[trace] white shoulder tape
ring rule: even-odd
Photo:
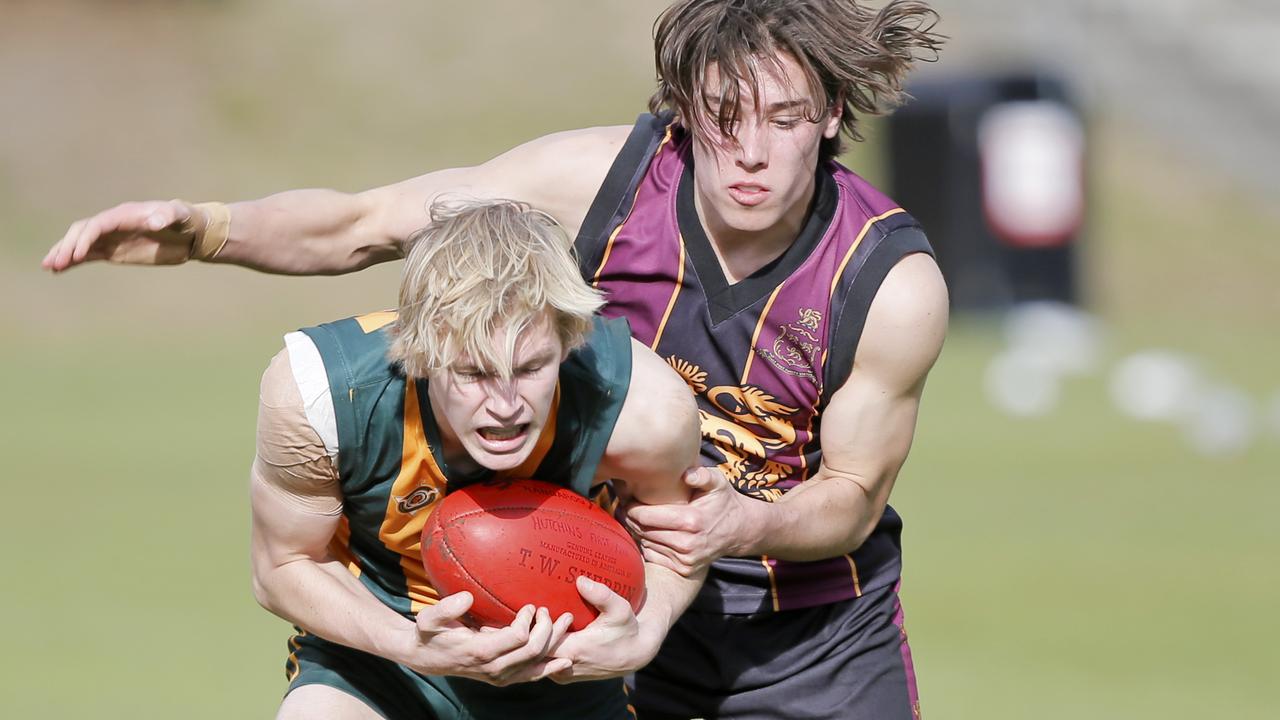
[[[336,459],[338,452],[338,438],[335,413],[326,370],[318,350],[309,336],[301,332],[290,332],[284,339],[289,352],[290,365],[303,402],[305,413],[310,423],[321,439],[330,458]]]

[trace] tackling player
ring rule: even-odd
[[[716,559],[700,597],[677,624],[653,663],[637,674],[633,699],[641,714],[655,717],[730,716],[911,719],[920,713],[899,598],[901,519],[886,502],[910,447],[925,379],[941,349],[949,312],[945,285],[920,226],[890,199],[835,161],[842,132],[858,140],[858,119],[892,106],[915,59],[937,51],[936,15],[925,1],[893,0],[876,10],[854,0],[679,0],[662,15],[654,31],[659,88],[636,125],[578,130],[541,137],[475,167],[443,170],[359,194],[304,189],[231,206],[178,202],[128,203],[73,224],[44,261],[55,272],[89,259],[159,263],[196,258],[283,273],[339,273],[400,257],[428,202],[445,192],[518,198],[552,214],[576,235],[583,276],[606,294],[605,315],[630,318],[634,334],[678,371],[697,398],[702,431],[702,464],[719,470],[688,475],[696,496],[689,505],[635,506],[628,515],[649,560],[688,574]]]

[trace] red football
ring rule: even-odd
[[[573,614],[572,630],[582,629],[599,614],[582,599],[575,586],[579,574],[606,585],[638,609],[644,595],[643,559],[632,537],[604,509],[566,488],[535,480],[503,480],[476,484],[454,491],[439,502],[423,528],[421,547],[426,574],[441,597],[468,590],[475,600],[468,614],[480,625],[506,626],[524,604],[547,607],[554,619],[566,611]]]

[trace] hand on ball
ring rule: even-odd
[[[460,592],[443,598],[418,614],[413,642],[406,654],[406,665],[423,674],[462,676],[499,686],[536,680],[569,668],[572,660],[548,658],[548,653],[564,639],[573,617],[566,613],[553,621],[548,610],[527,605],[521,608],[510,625],[500,628],[472,629],[461,621],[474,601],[470,592]]]

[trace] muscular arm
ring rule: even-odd
[[[455,195],[472,198],[503,198],[524,201],[553,215],[572,235],[577,231],[616,154],[629,133],[629,127],[617,126],[562,132],[535,139],[477,166],[436,171],[402,182],[354,194],[318,189],[288,191],[256,200],[232,204],[228,239],[214,260],[280,274],[341,274],[404,256],[404,240],[429,222],[428,208],[438,197]],[[87,261],[98,260],[142,264],[172,264],[186,259],[196,231],[205,225],[200,209],[183,202],[158,201],[122,204],[72,224],[62,239],[49,250],[42,265],[57,272]]]
[[[307,423],[300,398],[290,371],[285,351],[275,357],[263,377],[260,399],[257,451],[251,477],[252,536],[251,549],[255,597],[265,608],[300,627],[338,643],[386,657],[394,654],[413,631],[413,624],[380,602],[330,554],[329,545],[341,519],[342,499],[337,475],[320,439]]]
[[[700,439],[697,409],[693,394],[677,373],[653,352],[632,338],[632,372],[629,390],[601,464],[600,475],[616,480],[615,487],[623,494],[649,504],[687,501],[689,492],[680,479],[684,471],[697,464]]]
[[[786,560],[817,560],[853,551],[865,541],[881,518],[898,473],[910,451],[926,377],[940,353],[947,326],[948,304],[945,285],[933,259],[923,253],[906,257],[889,273],[872,303],[848,382],[832,397],[822,420],[821,439],[823,461],[815,476],[793,489],[761,514],[765,529],[745,543],[740,554],[763,554]]]
[[[342,500],[339,479],[321,441],[307,420],[285,350],[274,358],[262,380],[257,449],[251,482],[253,587],[257,600],[271,612],[320,637],[401,663],[423,673],[461,675],[496,684],[535,679],[568,666],[567,660],[546,662],[545,655],[565,634],[569,622],[552,622],[545,609],[524,608],[509,627],[478,633],[456,622],[472,603],[466,592],[447,597],[420,613],[415,624],[383,604],[330,553],[330,544],[341,518]]]
[[[635,506],[628,511],[629,525],[641,535],[646,559],[684,573],[717,557],[766,555],[780,559],[803,561],[833,557],[857,549],[871,533],[883,512],[898,473],[910,449],[924,382],[940,351],[947,326],[948,304],[945,284],[933,258],[918,253],[905,258],[889,272],[872,303],[848,382],[833,396],[821,421],[822,464],[814,476],[773,503],[754,500],[736,492],[717,470],[702,469],[694,500],[687,506]]]

